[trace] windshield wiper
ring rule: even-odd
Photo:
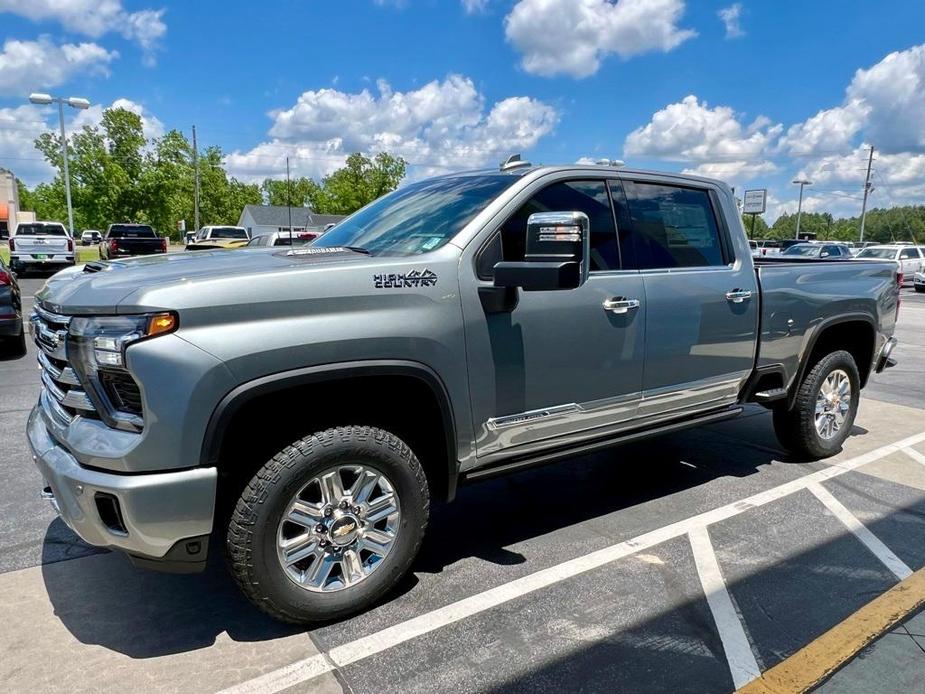
[[[340,246],[343,248],[359,253],[367,255],[371,255],[371,253],[368,249],[358,246]]]

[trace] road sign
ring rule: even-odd
[[[762,214],[766,211],[767,189],[758,189],[754,190],[746,190],[744,193],[743,214]]]

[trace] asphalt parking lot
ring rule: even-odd
[[[0,680],[8,691],[99,691],[133,686],[151,691],[328,692],[534,691],[725,692],[741,687],[824,633],[925,563],[925,296],[906,290],[900,315],[898,366],[878,376],[865,391],[854,433],[840,454],[823,462],[799,463],[788,460],[774,438],[768,413],[756,406],[734,420],[463,488],[455,504],[435,507],[427,539],[412,574],[387,601],[359,617],[307,631],[276,623],[249,605],[232,584],[217,556],[203,575],[177,576],[136,571],[122,556],[86,547],[37,496],[42,483],[30,460],[23,425],[40,388],[34,356],[0,363],[0,651]],[[43,280],[22,280],[23,295],[34,295]]]

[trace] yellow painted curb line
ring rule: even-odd
[[[782,662],[766,671],[757,679],[737,690],[737,694],[785,694],[805,692],[814,687],[845,664],[864,648],[925,603],[925,568],[917,571]]]

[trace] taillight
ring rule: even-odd
[[[896,316],[897,320],[901,302],[901,292],[904,280],[904,276],[901,267],[897,273],[897,297]]]
[[[67,244],[67,248],[68,252],[72,252],[74,249],[74,243],[73,239],[69,238],[68,237]]]
[[[161,245],[162,251],[166,253],[168,248],[168,244],[167,239],[166,237],[162,237],[161,240]]]
[[[118,243],[116,239],[111,239],[108,244],[109,250],[109,251],[114,253],[118,251]]]
[[[9,248],[11,251],[15,250],[14,238],[10,238],[8,242]]]
[[[8,286],[12,284],[12,280],[10,275],[7,271],[0,270],[0,286]]]

